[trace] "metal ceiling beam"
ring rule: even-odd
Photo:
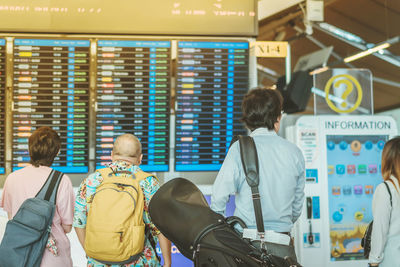
[[[400,83],[395,81],[389,80],[382,78],[373,76],[373,81],[379,83],[395,87],[400,88]],[[328,47],[312,36],[308,35],[306,35],[306,38],[321,48],[325,48]],[[332,56],[338,60],[343,61],[344,58],[340,56],[340,55],[333,51],[331,52]],[[356,66],[350,63],[342,63],[351,68],[357,68]]]
[[[367,46],[359,43],[352,42],[333,33],[323,28],[316,23],[313,23],[312,26],[317,29],[331,36],[348,44],[361,50],[367,50],[368,48]],[[373,53],[373,55],[389,63],[398,67],[400,67],[400,61],[394,58],[384,55],[380,54],[376,52],[377,53]]]

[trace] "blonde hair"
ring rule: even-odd
[[[398,136],[388,141],[385,145],[382,152],[382,172],[383,180],[392,182],[395,185],[391,179],[389,178],[393,175],[398,181],[400,185],[400,136]],[[399,189],[395,186],[396,190],[398,190]]]

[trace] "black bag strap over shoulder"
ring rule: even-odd
[[[387,183],[386,184],[386,180],[384,183],[386,187],[390,197],[390,201],[391,207],[393,206],[392,203],[392,195],[389,187]]]
[[[247,182],[251,189],[256,221],[257,229],[258,234],[263,237],[265,232],[264,224],[262,214],[262,210],[259,191],[259,170],[258,157],[256,147],[253,138],[249,136],[239,136],[239,140],[241,160]]]
[[[46,200],[55,204],[56,203],[57,191],[59,185],[64,174],[61,172],[57,171],[53,169],[49,175],[45,183],[35,197]]]

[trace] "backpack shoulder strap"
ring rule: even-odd
[[[158,182],[158,178],[155,175],[145,172],[141,170],[140,170],[134,174],[137,180],[138,179],[139,181],[144,180],[148,177],[151,176],[155,177]]]
[[[253,204],[255,213],[257,229],[258,234],[263,236],[265,231],[263,219],[262,214],[262,209],[260,200],[259,187],[259,170],[258,157],[256,148],[253,137],[247,136],[239,136],[240,153],[241,159],[242,164],[246,178],[246,180],[251,189],[252,193]]]
[[[64,174],[61,172],[57,171],[53,169],[49,175],[45,183],[35,197],[46,200],[55,204],[56,202],[56,198],[59,185],[62,178]]]
[[[105,168],[104,168],[96,170],[98,172],[99,172],[103,179],[106,178],[107,178],[113,175],[114,174],[113,170],[109,167]]]
[[[386,180],[384,183],[386,187],[390,197],[390,202],[392,208],[392,195],[389,187],[387,183],[386,184]]]

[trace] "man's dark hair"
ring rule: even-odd
[[[255,88],[247,93],[244,98],[242,104],[242,116],[241,120],[245,123],[246,127],[252,131],[256,129],[261,127],[265,127],[270,130],[274,130],[274,125],[278,120],[281,115],[282,108],[283,102],[283,98],[279,91],[271,89],[261,88]]]
[[[59,136],[56,131],[55,131],[49,127],[40,127],[32,133],[32,134],[29,138],[29,148],[30,162],[33,166],[37,167],[42,166],[51,166],[60,149],[61,145],[61,141]]]

